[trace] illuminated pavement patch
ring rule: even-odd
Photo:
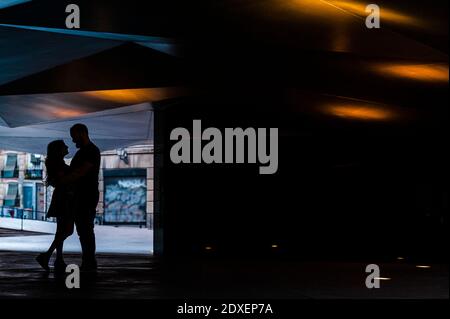
[[[97,224],[95,228],[96,236],[97,252],[102,253],[153,254],[153,231],[145,228],[127,227],[99,226]],[[9,251],[42,252],[48,249],[54,237],[52,234],[37,235],[28,233],[24,234],[12,234],[8,237],[1,237],[0,244],[0,250]],[[81,252],[81,247],[76,232],[66,240],[64,247],[64,252]],[[55,224],[51,223],[44,223],[44,226],[35,227],[31,230],[50,233],[54,233]],[[10,222],[20,222],[20,220],[13,220],[9,219]],[[5,219],[2,219],[0,225],[5,224]]]

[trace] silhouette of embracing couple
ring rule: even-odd
[[[49,272],[49,261],[55,249],[57,253],[54,263],[55,271],[65,271],[66,267],[63,256],[63,246],[65,239],[72,234],[75,226],[78,234],[82,249],[82,263],[80,269],[84,271],[95,271],[97,267],[95,252],[96,247],[95,243],[94,224],[96,209],[99,200],[98,179],[100,164],[100,151],[91,141],[89,137],[88,128],[83,124],[76,124],[69,129],[72,140],[78,149],[69,166],[65,163],[64,158],[68,153],[68,147],[63,140],[55,140],[47,145],[47,156],[45,162],[47,173],[46,181],[47,185],[53,186],[54,190],[50,206],[47,213],[46,217],[56,217],[57,223],[57,228],[54,239],[48,250],[44,253],[39,254],[36,259],[45,270]]]

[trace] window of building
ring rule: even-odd
[[[28,157],[28,164],[27,168],[25,172],[25,177],[26,179],[30,179],[37,180],[42,179],[43,175],[42,174],[42,163],[41,156],[36,154],[30,154],[26,157]]]
[[[17,160],[17,154],[13,153],[8,153],[6,159],[6,163],[4,168],[2,171],[2,177],[5,178],[16,178],[18,177]]]
[[[42,167],[42,160],[41,155],[35,154],[28,154],[30,155],[29,158],[30,159],[29,166],[31,168],[37,169],[41,169]]]
[[[19,202],[18,185],[17,183],[9,183],[8,186],[7,193],[4,199],[4,206],[9,207],[15,207],[19,206]]]

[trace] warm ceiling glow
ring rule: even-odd
[[[272,248],[278,248],[278,245],[276,244],[271,245]]]
[[[365,20],[369,13],[366,12],[366,6],[372,2],[366,2],[350,0],[272,0],[280,6],[287,7],[293,10],[301,11],[309,15],[326,18],[328,20],[338,20],[340,21],[347,18],[345,13],[358,17]],[[398,24],[402,24],[418,26],[422,25],[423,21],[402,12],[381,6],[380,8],[381,22],[385,21]]]
[[[347,29],[347,27],[345,23],[341,23],[338,27],[335,28],[333,32],[333,36],[330,45],[331,43],[331,49],[336,52],[351,52],[352,50],[352,45],[351,38]]]
[[[210,246],[205,246],[205,250],[212,250],[212,247]]]
[[[35,102],[33,101],[33,107],[28,110],[28,115],[32,116],[41,121],[45,121],[59,119],[67,119],[82,116],[89,113],[115,107],[127,106],[141,103],[158,101],[166,99],[178,97],[186,94],[187,90],[183,88],[171,87],[163,88],[125,89],[92,91],[63,93],[59,93],[52,95],[36,95]]]
[[[329,3],[324,2],[320,0],[272,0],[272,2],[276,7],[281,8],[285,8],[293,12],[298,12],[305,15],[303,17],[322,18],[327,18],[327,20],[337,20],[342,21],[344,17],[343,18],[342,12],[336,10],[334,6],[329,5]]]
[[[393,119],[398,115],[393,111],[384,106],[373,105],[367,104],[356,104],[350,103],[348,104],[331,104],[323,106],[323,112],[327,114],[342,118],[355,120],[372,121],[385,121]]]
[[[416,268],[420,268],[425,269],[431,268],[431,266],[427,265],[417,265]]]
[[[369,15],[366,11],[366,6],[371,2],[365,2],[345,0],[319,0],[322,2],[327,3],[354,14],[363,17],[364,19]],[[380,6],[380,13],[381,21],[386,21],[394,23],[402,24],[417,25],[420,23],[417,19],[401,12],[387,8],[384,6]]]
[[[121,103],[130,105],[161,100],[175,97],[180,95],[183,91],[179,88],[146,88],[142,89],[128,89],[108,90],[94,91],[82,92],[81,95],[115,103]]]
[[[57,102],[47,100],[43,102],[36,103],[34,108],[29,110],[28,113],[40,119],[44,120],[48,120],[48,118],[55,119],[62,119],[79,116],[85,114],[85,112],[69,105],[64,104],[60,104]]]
[[[408,79],[419,81],[432,82],[437,82],[448,83],[449,79],[449,71],[448,64],[440,63],[442,64],[408,64],[390,63],[388,64],[379,64],[373,67],[374,71],[381,74],[390,76]]]
[[[85,114],[82,112],[77,110],[71,109],[57,109],[52,112],[54,116],[55,116],[58,118],[66,118],[75,117]]]

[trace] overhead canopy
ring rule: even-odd
[[[0,149],[23,151],[38,154],[46,154],[46,147],[49,142],[58,139],[63,139],[69,147],[69,152],[72,156],[75,151],[69,132],[71,126],[77,123],[82,123],[88,126],[91,138],[98,147],[102,150],[107,150],[119,148],[134,144],[153,143],[153,109],[149,102],[140,104],[91,113],[81,116],[70,117],[70,119],[51,121],[42,124],[22,126],[13,128],[0,126]]]

